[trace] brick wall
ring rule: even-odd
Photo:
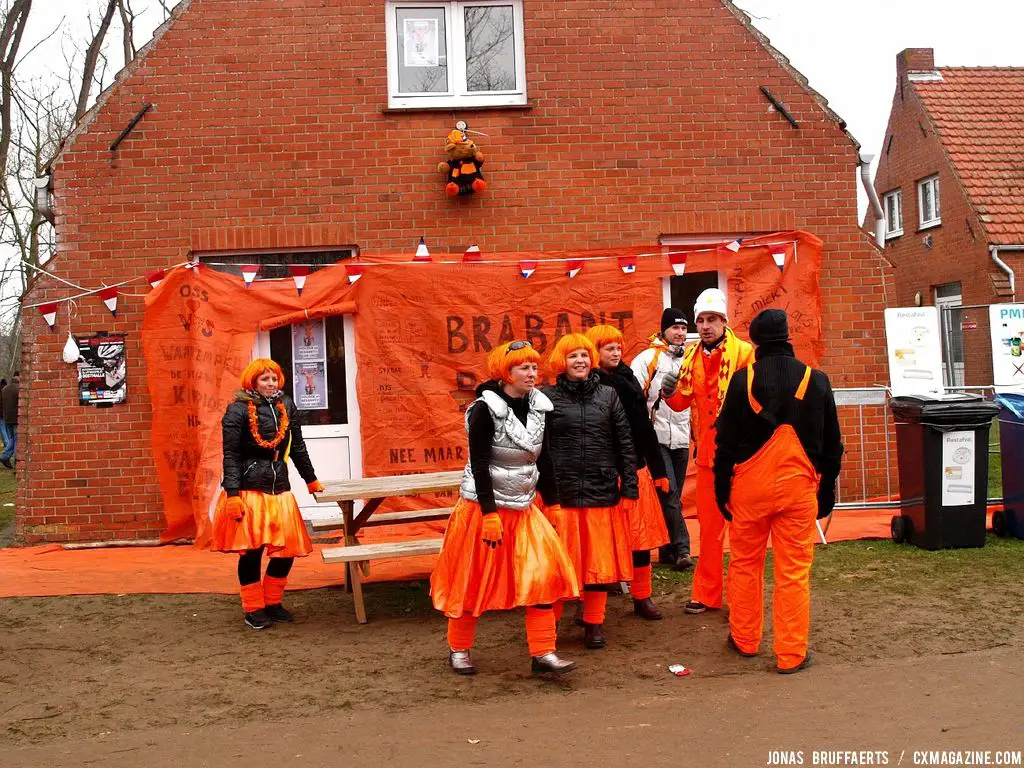
[[[856,147],[816,101],[721,0],[651,0],[641,3],[581,0],[526,4],[526,47],[529,108],[388,112],[384,15],[382,0],[327,3],[311,0],[253,4],[245,0],[194,0],[101,102],[101,108],[71,143],[54,171],[59,253],[52,266],[63,278],[92,287],[179,261],[189,250],[356,245],[365,250],[409,250],[422,233],[437,253],[476,241],[485,251],[616,246],[655,242],[659,236],[803,228],[824,239],[825,367],[837,387],[868,386],[887,381],[880,330],[883,305],[893,289],[879,257],[856,225]],[[23,541],[147,537],[159,532],[162,520],[147,431],[151,413],[138,335],[144,310],[142,296],[122,296],[116,320],[95,299],[81,302],[70,326],[77,334],[105,330],[128,334],[130,397],[127,406],[104,410],[77,407],[73,371],[59,360],[67,326],[63,314],[56,335],[29,316],[23,351],[24,386],[17,533]],[[436,172],[443,138],[459,118],[485,133],[487,192],[470,200],[447,200]],[[866,451],[870,488],[861,488],[859,468],[843,479],[848,493],[877,492],[883,453]],[[154,105],[113,157],[108,147],[146,100]],[[796,130],[767,106],[758,86],[768,87],[801,124]],[[68,292],[44,279],[30,293],[31,302],[62,297]],[[881,417],[867,427],[877,437],[885,427]]]

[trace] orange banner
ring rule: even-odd
[[[300,297],[291,279],[257,281],[248,289],[242,280],[204,267],[174,269],[148,297],[142,337],[153,410],[152,442],[167,519],[166,540],[202,533],[221,478],[221,415],[238,387],[237,376],[251,357],[255,335],[269,318],[301,318],[354,310],[363,465],[366,476],[458,469],[467,461],[462,416],[483,376],[484,358],[494,345],[513,339],[529,339],[543,355],[563,335],[606,322],[621,329],[627,341],[626,360],[644,348],[647,337],[658,330],[663,303],[663,279],[674,274],[667,253],[683,247],[602,251],[489,255],[484,263],[411,263],[409,255],[360,255],[359,262],[368,266],[354,285],[342,264],[310,274]],[[779,307],[788,310],[798,355],[815,365],[822,347],[819,284],[821,241],[805,233],[787,232],[745,241],[737,253],[723,247],[694,246],[687,256],[685,274],[717,270],[727,277],[732,326],[744,337],[750,321],[762,308]],[[537,262],[523,266],[535,270],[524,278],[519,262]],[[568,258],[579,271],[570,279]],[[774,258],[784,251],[782,271]],[[637,264],[628,274],[622,266]]]

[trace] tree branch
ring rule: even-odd
[[[75,110],[75,124],[79,122],[87,111],[89,98],[97,64],[100,58],[102,46],[113,17],[114,12],[117,7],[118,0],[108,0],[107,7],[99,25],[86,51],[85,59],[83,67],[83,75]]]

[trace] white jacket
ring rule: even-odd
[[[678,373],[682,363],[682,357],[673,357],[665,341],[658,336],[651,339],[652,346],[637,355],[631,363],[631,369],[642,387],[647,391],[647,404],[649,412],[659,398],[662,379],[669,370]],[[670,449],[690,448],[690,410],[674,411],[662,402],[654,413],[653,424],[660,444]],[[657,366],[652,376],[652,381],[648,383],[648,371],[655,354],[658,354]]]

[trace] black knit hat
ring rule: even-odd
[[[660,332],[663,334],[671,326],[679,324],[688,327],[688,323],[685,315],[682,310],[672,308],[668,308],[663,311]]]
[[[787,342],[790,338],[787,315],[782,309],[766,309],[759,313],[750,324],[749,332],[751,341],[758,345],[762,345],[774,342]]]

